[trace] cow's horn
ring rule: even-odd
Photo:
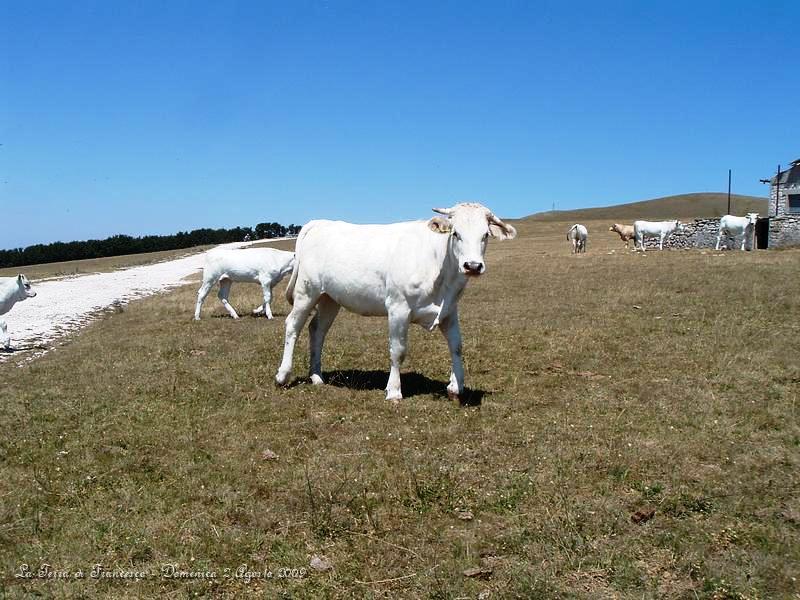
[[[432,211],[440,214],[448,216],[452,216],[453,212],[453,208],[432,208]]]

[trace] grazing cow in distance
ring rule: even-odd
[[[659,237],[659,249],[663,251],[663,243],[665,238],[672,233],[676,231],[682,231],[684,227],[679,220],[675,220],[654,222],[641,220],[634,221],[634,229],[635,241],[634,248],[638,245],[640,250],[645,251],[645,240],[646,236]]]
[[[268,248],[233,249],[224,248],[207,251],[203,271],[203,282],[198,292],[194,318],[199,321],[202,304],[213,286],[219,282],[218,298],[234,320],[240,318],[228,300],[232,282],[254,282],[260,284],[263,292],[264,304],[252,312],[256,314],[264,313],[269,320],[273,318],[270,306],[272,288],[284,277],[291,272],[294,265],[294,253]]]
[[[36,292],[32,290],[30,282],[25,275],[20,274],[16,277],[4,277],[0,278],[0,315],[3,315],[11,310],[16,303],[36,296]],[[7,326],[4,319],[0,319],[0,339],[2,339],[3,347],[7,350],[11,350],[11,339],[7,332]]]
[[[588,239],[588,230],[583,224],[574,224],[567,233],[567,240],[572,242],[572,254],[585,252]]]
[[[451,208],[433,210],[441,215],[428,220],[379,225],[359,225],[338,221],[314,220],[302,228],[296,244],[296,265],[287,288],[287,298],[294,306],[287,318],[283,359],[275,378],[279,385],[288,384],[296,339],[311,311],[316,307],[316,312],[309,326],[310,346],[310,373],[312,384],[323,384],[321,356],[325,336],[342,306],[354,313],[366,316],[388,316],[391,366],[386,389],[386,400],[401,400],[400,367],[406,354],[409,323],[416,323],[431,331],[438,327],[446,339],[452,359],[452,368],[447,391],[452,399],[464,392],[464,373],[462,361],[462,342],[458,316],[457,303],[469,279],[479,277],[486,270],[484,255],[489,237],[512,240],[516,235],[516,229],[496,217],[488,208],[476,203],[461,203]]]
[[[720,220],[720,225],[716,245],[716,250],[719,250],[723,234],[730,235],[735,238],[736,236],[741,235],[742,239],[740,250],[745,250],[746,242],[750,237],[751,241],[755,230],[755,225],[758,218],[758,213],[749,213],[743,217],[728,215],[723,216]]]
[[[630,225],[615,224],[609,227],[609,231],[613,231],[619,234],[621,240],[625,242],[626,246],[626,249],[629,249],[629,240],[634,239],[635,233],[634,227]]]

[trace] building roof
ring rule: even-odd
[[[792,162],[789,168],[780,172],[780,182],[781,186],[788,185],[796,185],[800,184],[800,159],[799,159]],[[773,176],[770,180],[771,185],[776,185],[776,176]]]

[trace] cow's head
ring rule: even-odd
[[[685,228],[685,225],[678,220],[675,221],[676,227],[676,231],[681,232],[683,232]]]
[[[749,213],[745,216],[748,221],[748,225],[754,225],[756,222],[758,218],[758,213]]]
[[[17,278],[17,283],[19,288],[18,292],[18,296],[20,299],[29,298],[35,297],[37,295],[35,291],[32,290],[31,285],[29,281],[25,275],[19,274]]]
[[[433,211],[445,216],[447,218],[437,217],[431,218],[428,223],[429,228],[435,232],[450,235],[449,248],[455,259],[461,273],[476,277],[486,271],[484,257],[487,241],[490,236],[501,240],[512,239],[517,235],[514,227],[503,222],[487,208],[477,203],[460,203],[451,208],[433,208]]]

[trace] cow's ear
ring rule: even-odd
[[[23,274],[18,274],[18,275],[17,279],[19,283],[22,283],[23,281]]]
[[[452,226],[450,220],[445,218],[439,217],[432,217],[428,222],[428,226],[432,231],[445,234],[451,232]]]
[[[513,226],[503,223],[500,225],[494,223],[490,223],[489,226],[490,234],[495,238],[502,240],[514,239],[516,236],[516,230]]]

